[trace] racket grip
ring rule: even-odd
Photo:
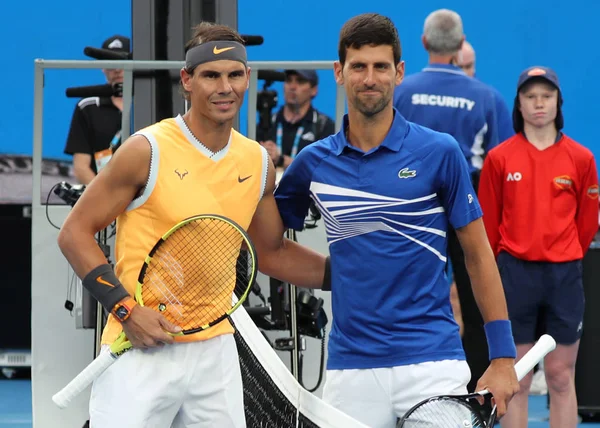
[[[110,352],[103,352],[61,390],[52,397],[53,402],[60,408],[66,408],[74,398],[75,398],[84,390],[109,367],[116,361],[116,357]]]
[[[556,345],[555,341],[549,334],[543,334],[536,343],[515,365],[515,369],[518,380],[521,381],[547,354],[555,349]],[[481,395],[486,395],[490,392],[488,390],[476,392]]]
[[[523,379],[547,354],[555,349],[556,343],[554,339],[548,334],[543,334],[530,351],[521,358],[515,365],[516,374],[519,381]]]

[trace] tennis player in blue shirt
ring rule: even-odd
[[[330,251],[330,279],[323,285],[332,291],[333,325],[330,335],[324,400],[373,428],[394,428],[397,420],[414,404],[432,395],[464,393],[471,374],[465,361],[458,328],[451,312],[448,283],[444,271],[446,263],[446,230],[449,222],[457,229],[464,250],[476,297],[484,317],[492,362],[478,384],[493,393],[501,415],[518,387],[514,366],[515,348],[498,270],[483,227],[480,207],[471,183],[468,166],[456,140],[446,134],[438,133],[406,121],[392,106],[393,89],[402,81],[404,69],[397,30],[389,18],[376,14],[364,14],[351,19],[342,27],[339,44],[339,62],[335,63],[336,82],[345,87],[349,107],[341,132],[311,145],[302,151],[283,175],[274,196],[286,227],[301,230],[312,198],[323,214]]]

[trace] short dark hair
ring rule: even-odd
[[[398,33],[396,28],[392,21],[388,17],[374,13],[367,13],[353,17],[344,24],[340,32],[340,36],[338,48],[339,61],[343,65],[346,59],[347,49],[350,48],[358,49],[366,45],[374,46],[387,45],[392,46],[395,65],[399,63],[401,59],[401,45]]]
[[[202,22],[192,28],[192,37],[186,44],[184,50],[184,56],[192,48],[207,42],[220,41],[233,41],[244,45],[245,43],[243,39],[237,31],[225,25],[208,22]],[[179,91],[186,100],[190,100],[189,94],[183,87],[183,86],[180,80]],[[193,74],[193,70],[185,69],[189,74]]]
[[[560,89],[551,83],[546,79],[542,77],[537,77],[531,79],[521,86],[518,91],[514,101],[512,116],[513,122],[513,128],[516,133],[522,133],[524,130],[524,120],[520,108],[519,94],[527,91],[534,83],[544,83],[558,90],[557,113],[555,120],[555,126],[557,131],[561,131],[564,126],[564,119],[562,111],[563,99]]]

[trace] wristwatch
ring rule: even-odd
[[[121,301],[116,304],[111,312],[113,316],[115,316],[120,322],[124,322],[130,317],[133,307],[137,305],[137,303],[132,297],[128,297]]]

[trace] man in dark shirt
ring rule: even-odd
[[[286,70],[286,79],[284,83],[284,106],[276,113],[272,117],[269,129],[257,129],[257,140],[265,146],[276,166],[287,168],[295,157],[303,148],[312,143],[335,133],[335,124],[333,120],[324,114],[317,111],[312,105],[312,100],[318,93],[318,76],[314,70]]]
[[[112,154],[112,146],[116,146],[120,142],[121,119],[123,104],[122,97],[118,96],[110,97],[91,97],[80,100],[75,108],[72,118],[66,145],[64,152],[73,156],[74,175],[81,184],[89,184],[103,166],[109,161]],[[109,38],[103,43],[102,48],[123,52],[130,52],[130,41],[127,37],[116,35]],[[108,84],[113,85],[123,82],[123,69],[104,69],[104,73]]]

